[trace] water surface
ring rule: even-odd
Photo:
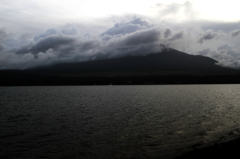
[[[67,159],[90,158],[97,158],[101,159],[110,158],[116,159],[121,158],[140,158],[172,158],[195,148],[228,140],[239,136],[240,132],[240,85],[177,85],[157,86],[80,86],[12,87],[0,87],[0,157],[5,159],[9,158],[13,159],[18,158],[30,159],[35,158],[59,158]]]

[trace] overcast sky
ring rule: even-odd
[[[143,54],[161,51],[162,44],[163,45],[193,54],[198,54],[211,57],[219,61],[219,64],[232,67],[240,67],[240,10],[239,12],[240,1],[234,0],[147,0],[123,0],[119,1],[107,0],[4,0],[0,0],[0,69],[15,68],[25,68],[34,66],[66,61],[82,61],[100,58],[107,58],[125,55],[126,54]]]

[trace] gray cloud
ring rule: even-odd
[[[215,56],[217,56],[220,63],[221,64],[227,66],[235,67],[239,67],[240,65],[240,58],[239,53],[235,51],[232,47],[226,44],[221,46],[220,45],[217,49],[217,52]]]
[[[2,51],[6,48],[5,47],[4,45],[6,44],[4,44],[6,40],[8,35],[7,34],[4,30],[0,29],[0,51]]]
[[[205,30],[212,30],[217,31],[230,32],[236,29],[236,28],[240,28],[240,22],[230,22],[226,23],[222,22],[224,23],[218,22],[204,22],[202,28]]]
[[[61,48],[59,47],[63,47],[69,45],[74,42],[74,40],[70,38],[65,37],[53,36],[54,37],[49,37],[45,39],[40,41],[36,44],[31,47],[28,47],[30,46],[21,49],[16,52],[17,54],[28,53],[36,54],[40,52],[45,52],[50,49],[54,49],[55,50]]]
[[[149,43],[155,42],[159,40],[160,36],[160,32],[156,30],[152,29],[154,30],[149,30],[140,32],[136,32],[136,33],[132,35],[127,37],[125,40],[125,44],[128,45],[139,45]]]
[[[60,8],[55,10],[41,5],[43,2],[38,3],[34,2],[27,2],[24,0],[13,1],[9,0],[2,0],[0,7],[0,68],[23,68],[60,62],[75,61],[81,61],[102,58],[109,58],[131,54],[143,54],[160,51],[162,47],[161,44],[192,54],[199,54],[211,57],[217,60],[223,65],[236,67],[240,67],[240,56],[239,52],[240,48],[239,42],[240,34],[240,22],[223,22],[201,21],[195,13],[191,3],[187,1],[184,3],[165,3],[156,5],[153,9],[158,12],[158,16],[150,18],[136,15],[116,16],[103,19],[75,19],[71,17],[65,20],[65,12]]]
[[[15,58],[15,63],[19,63],[24,68],[38,65],[42,65],[64,61],[84,61],[93,59],[106,58],[111,58],[121,56],[128,54],[144,54],[156,51],[161,49],[160,44],[159,46],[160,31],[155,28],[151,28],[149,25],[149,28],[142,28],[134,32],[129,33],[123,32],[122,34],[112,35],[107,41],[103,38],[101,38],[102,34],[101,34],[100,38],[96,38],[91,40],[80,40],[78,36],[68,36],[60,32],[55,29],[51,29],[37,36],[34,36],[32,43],[19,49],[16,51],[11,53],[11,55],[18,58]],[[145,25],[144,21],[137,20],[131,21],[131,24],[139,25],[140,22]],[[114,28],[109,28],[113,31],[118,28],[112,27]],[[10,66],[13,67],[13,64]],[[19,58],[19,62],[17,60]]]
[[[200,43],[202,43],[208,40],[211,40],[215,38],[216,36],[216,34],[212,33],[207,33],[203,35],[198,41]]]
[[[6,32],[0,29],[0,41],[1,43],[3,39],[6,38],[7,34]]]
[[[235,37],[239,35],[240,35],[240,30],[236,31],[235,30],[232,34],[233,37]]]
[[[182,39],[184,34],[183,32],[179,32],[181,33],[177,33],[170,38],[169,40],[172,41]]]
[[[42,39],[43,38],[45,38],[51,36],[57,35],[57,31],[54,29],[48,29],[47,31],[41,34],[34,37],[34,41],[38,41]]]
[[[169,38],[167,37],[171,36],[171,30],[170,29],[166,29],[164,33],[164,38]]]
[[[160,17],[163,19],[175,19],[176,21],[176,17],[179,13],[183,13],[183,14],[186,20],[187,19],[193,19],[195,15],[195,13],[192,8],[192,3],[188,1],[184,2],[186,3],[176,3],[166,4],[160,3],[155,6],[158,8]]]
[[[205,29],[206,23],[196,23],[176,25],[173,23],[167,23],[157,24],[144,18],[137,17],[129,18],[129,17],[114,25],[109,25],[109,27],[95,31],[100,27],[88,26],[82,27],[82,24],[69,24],[62,26],[51,28],[39,33],[22,34],[8,33],[3,30],[0,31],[0,68],[24,68],[61,62],[82,61],[123,56],[129,54],[145,54],[155,52],[160,52],[163,47],[170,47],[192,54],[199,54],[211,57],[219,61],[219,63],[226,66],[239,67],[240,65],[240,56],[238,52],[240,48],[239,44],[237,40],[238,36],[233,36],[238,33],[238,28],[234,28],[231,32],[229,31]]]
[[[132,33],[142,29],[148,28],[149,26],[148,22],[139,18],[134,18],[133,20],[126,22],[118,23],[114,25],[114,26],[103,33],[102,36],[106,35],[113,36],[118,35],[122,35]]]
[[[0,50],[1,52],[4,48],[0,43]]]
[[[148,28],[150,29],[146,29],[132,33],[128,34],[124,34],[120,36],[113,37],[107,41],[107,45],[106,43],[105,45],[106,41],[102,41],[101,44],[100,52],[102,52],[101,57],[102,57],[111,58],[121,56],[123,56],[127,54],[132,54],[130,55],[137,54],[146,54],[152,52],[160,51],[161,48],[159,44],[160,44],[160,33],[157,29],[153,28]],[[97,59],[98,55],[96,55]]]
[[[177,13],[180,9],[182,6],[182,5],[175,3],[165,6],[164,7],[164,8],[161,12],[161,14],[165,15]],[[161,4],[160,6],[162,6]]]

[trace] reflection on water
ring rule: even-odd
[[[0,158],[22,158],[26,159],[31,158],[105,158],[170,158],[200,146],[224,141],[235,137],[240,134],[239,128],[240,122],[240,85],[172,85],[167,86],[114,86],[44,87],[0,87]]]

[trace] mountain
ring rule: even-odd
[[[223,67],[217,64],[217,61],[208,57],[197,55],[190,55],[174,49],[165,49],[161,52],[157,53],[152,53],[145,55],[130,55],[116,58],[108,59],[94,60],[85,62],[63,63],[33,68],[22,71],[19,70],[5,71],[0,72],[2,79],[0,79],[0,84],[14,84],[19,85],[32,84],[57,84],[102,84],[159,84],[192,83],[240,83],[240,76],[239,71],[232,69]]]
[[[196,72],[215,73],[224,72],[232,69],[222,67],[217,65],[217,61],[208,57],[197,55],[198,56],[191,55],[172,49],[165,49],[159,53],[151,53],[151,54],[136,56],[138,55],[132,55],[110,59],[96,60],[84,62],[76,63],[62,63],[49,66],[39,67],[30,70],[34,71],[57,73],[97,73],[104,72],[112,73],[129,72],[133,73],[156,72],[154,73],[166,71],[170,73],[177,72],[175,71],[198,73]]]

